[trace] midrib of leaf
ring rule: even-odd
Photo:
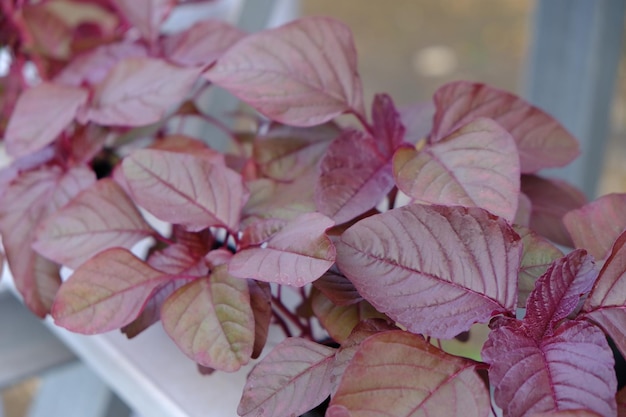
[[[365,256],[381,262],[386,263],[391,265],[416,274],[426,276],[426,277],[465,291],[484,299],[488,300],[490,303],[495,304],[499,307],[508,310],[505,306],[501,305],[498,300],[494,300],[489,296],[481,292],[463,286],[463,285],[450,281],[446,280],[443,278],[433,274],[416,270],[403,265],[393,260],[369,254],[349,244],[342,240],[342,243]]]

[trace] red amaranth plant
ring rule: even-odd
[[[351,30],[331,18],[304,18],[278,28],[248,35],[221,21],[204,20],[179,33],[164,35],[159,28],[174,8],[186,6],[173,0],[41,1],[1,0],[3,25],[0,36],[12,58],[10,70],[0,81],[4,142],[12,161],[1,173],[0,234],[15,283],[27,306],[40,317],[51,314],[58,325],[88,335],[121,328],[130,338],[158,321],[181,350],[202,367],[234,372],[262,353],[270,325],[279,325],[288,337],[259,361],[249,376],[238,411],[241,416],[290,416],[302,414],[331,397],[327,417],[375,415],[489,416],[494,406],[488,389],[505,416],[615,416],[626,407],[625,390],[619,392],[608,335],[622,355],[626,354],[626,196],[614,194],[587,204],[581,192],[565,182],[540,177],[539,170],[566,165],[579,154],[577,142],[554,118],[512,94],[481,84],[460,81],[440,87],[430,104],[398,109],[386,93],[375,96],[370,107],[365,104]],[[489,323],[491,330],[480,362],[449,354],[430,342],[466,333],[474,323]],[[225,116],[207,114],[201,103],[203,94],[220,86],[257,111]],[[194,137],[184,127],[192,120],[217,127],[222,136]],[[152,243],[145,257],[130,250],[148,237]],[[301,299],[296,309],[284,300],[285,286]],[[158,232],[146,212],[172,228],[166,233]],[[76,7],[77,18],[67,22],[59,10]],[[64,283],[58,274],[62,264],[75,270]],[[26,65],[36,66],[38,81],[25,76]],[[345,126],[335,118],[350,115],[355,123]],[[576,249],[566,255],[550,241]],[[316,320],[328,334],[321,336],[313,331]]]

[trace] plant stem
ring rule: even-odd
[[[354,115],[360,123],[367,133],[368,133],[372,136],[374,136],[374,132],[372,127],[367,121],[363,115],[353,110],[350,110],[350,113]]]

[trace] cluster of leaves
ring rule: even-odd
[[[626,195],[609,195],[590,203],[571,185],[536,174],[542,169],[566,165],[578,155],[577,141],[551,116],[513,95],[482,84],[455,82],[439,88],[431,103],[397,109],[389,95],[377,95],[367,113],[350,29],[330,18],[307,18],[250,36],[220,21],[202,21],[179,33],[162,35],[160,27],[174,8],[186,6],[173,0],[51,0],[32,4],[16,0],[1,0],[7,30],[0,34],[14,57],[10,71],[3,79],[2,115],[11,114],[4,130],[4,146],[14,162],[2,171],[0,186],[0,234],[15,283],[29,308],[41,317],[51,313],[58,325],[87,335],[121,328],[130,338],[158,321],[182,351],[203,367],[234,372],[262,353],[271,323],[279,324],[289,336],[268,353],[250,373],[239,408],[241,416],[291,416],[303,413],[332,396],[326,416],[395,415],[488,416],[492,411],[489,385],[505,416],[609,416],[624,415],[626,391],[617,392],[614,358],[606,336],[626,355]],[[205,114],[200,103],[203,93],[220,86],[257,111],[251,131],[226,129],[227,117]],[[491,323],[481,362],[452,355],[431,344],[431,339],[451,339],[478,323]],[[188,120],[200,120],[223,129],[227,137],[193,138],[181,130]],[[146,257],[138,257],[130,249],[148,237],[153,243]],[[292,288],[302,303],[293,309],[283,300],[282,289]],[[168,233],[159,233],[146,219],[146,212],[172,227]],[[23,75],[26,63],[35,64],[40,80],[34,83]],[[316,339],[312,320],[318,320],[330,339]],[[59,276],[61,264],[75,270],[64,283]],[[576,249],[565,256],[552,242]],[[70,22],[62,18],[68,7],[77,11]],[[353,125],[334,119],[352,115]]]

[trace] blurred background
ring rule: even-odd
[[[429,99],[437,88],[446,82],[462,79],[485,82],[497,87],[522,94],[528,62],[528,52],[532,34],[532,19],[536,2],[529,0],[395,0],[391,1],[335,0],[300,0],[300,14],[305,15],[322,15],[335,17],[348,25],[353,30],[359,57],[359,67],[366,93],[366,102],[370,101],[375,93],[388,92],[400,106]],[[610,114],[610,133],[601,170],[598,194],[613,192],[626,192],[626,62],[623,46]],[[2,395],[5,408],[3,417],[22,417],[26,415],[29,403],[38,386],[38,379],[32,379],[5,390]]]

